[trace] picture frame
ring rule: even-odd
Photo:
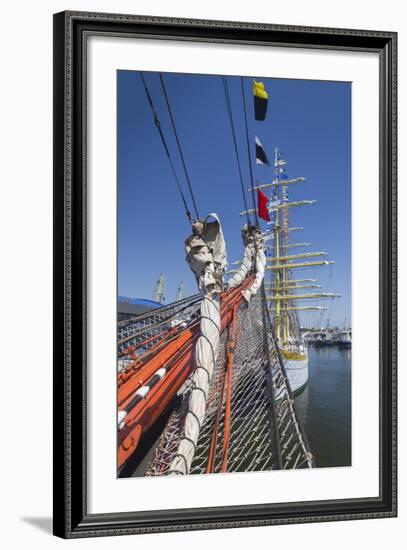
[[[397,515],[397,321],[397,250],[396,205],[397,161],[397,34],[392,32],[276,25],[67,11],[54,16],[54,535],[69,538],[192,530],[393,517]],[[379,496],[332,500],[250,504],[193,508],[97,513],[88,513],[87,424],[88,404],[87,347],[87,214],[89,206],[87,202],[87,40],[94,35],[148,38],[186,42],[218,43],[333,51],[371,52],[379,55],[379,159],[379,245],[380,249],[379,316],[380,425],[379,430]]]

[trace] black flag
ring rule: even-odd
[[[267,165],[269,165],[269,162],[262,144],[257,136],[255,137],[256,147],[256,164]]]

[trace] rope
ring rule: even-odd
[[[258,224],[257,207],[254,192],[254,181],[252,169],[252,164],[250,147],[247,117],[246,104],[243,77],[241,77],[241,86],[243,105],[244,110],[245,126],[246,137],[248,156],[249,162],[250,182],[251,180],[252,197],[253,207],[255,211],[255,216],[257,226]]]
[[[216,451],[219,429],[222,408],[223,406],[224,393],[226,374],[226,364],[223,370],[221,388],[219,395],[218,404],[215,418],[214,423],[214,427],[210,443],[208,458],[205,473],[214,473],[214,465],[216,457]]]
[[[314,457],[310,450],[308,439],[303,427],[302,423],[299,418],[294,398],[288,378],[281,352],[278,346],[276,337],[271,319],[269,309],[262,307],[262,311],[264,314],[268,325],[272,343],[278,359],[278,364],[280,371],[280,373],[285,380],[286,384],[286,389],[288,396],[288,400],[287,400],[292,411],[292,419],[297,431],[300,441],[304,448],[306,455],[308,467],[314,467]],[[263,302],[265,297],[263,293]],[[280,449],[281,447],[281,440],[280,442]]]
[[[168,97],[162,73],[160,73],[159,76],[167,107],[177,144],[182,163],[184,170],[190,193],[196,216],[197,219],[199,219],[199,216],[191,183],[187,169],[182,150],[178,135],[176,128],[174,119]]]
[[[282,469],[281,440],[279,431],[276,407],[275,402],[276,401],[275,388],[273,380],[272,364],[269,347],[267,325],[267,304],[264,286],[262,282],[261,291],[261,302],[263,333],[264,356],[267,368],[267,377],[266,379],[269,387],[270,415],[270,434],[273,441],[276,457],[276,469]]]
[[[222,77],[224,90],[228,112],[228,115],[232,134],[235,152],[238,169],[243,200],[248,224],[250,225],[251,223],[250,217],[248,213],[248,206],[245,193],[242,173],[240,161],[238,152],[236,135],[235,130],[232,113],[229,91],[226,77]]]
[[[188,220],[192,223],[192,217],[190,212],[181,186],[173,164],[167,144],[164,136],[162,131],[161,124],[159,119],[150,94],[145,80],[141,71],[140,75],[146,94],[147,98],[153,114],[154,122],[159,132],[162,143],[171,167],[174,178],[183,203]]]

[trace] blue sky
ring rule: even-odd
[[[316,205],[290,209],[290,225],[303,226],[305,231],[292,233],[292,242],[311,242],[312,246],[291,251],[327,251],[327,259],[336,261],[332,267],[295,270],[295,278],[318,278],[326,291],[343,293],[342,299],[325,301],[331,325],[349,323],[351,314],[351,83],[263,78],[253,75],[264,82],[270,98],[265,122],[254,121],[252,78],[244,78],[250,137],[254,157],[254,136],[258,135],[270,159],[277,144],[287,162],[286,172],[289,178],[304,176],[307,182],[289,187],[289,200],[316,199]],[[118,286],[120,295],[152,299],[155,284],[161,272],[166,277],[166,302],[173,302],[180,281],[184,282],[187,295],[196,292],[195,280],[186,263],[183,242],[191,232],[168,161],[155,126],[139,73],[134,71],[118,71]],[[194,192],[200,216],[216,211],[220,216],[227,245],[229,262],[240,259],[242,252],[240,229],[245,220],[238,214],[244,208],[221,76],[165,73],[164,79]],[[182,185],[191,204],[182,167],[157,73],[143,73],[151,94]],[[240,77],[227,77],[243,174],[246,189],[250,187],[249,167],[245,134]],[[253,165],[254,173],[260,183],[271,181],[273,168]],[[301,322],[316,323],[320,314],[301,314]]]

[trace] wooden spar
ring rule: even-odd
[[[328,254],[325,252],[307,252],[309,253],[305,253],[294,255],[283,256],[275,257],[277,256],[271,257],[267,257],[267,261],[288,261],[296,259],[301,259],[313,257],[318,257],[325,256]]]
[[[318,279],[314,279],[308,278],[306,279],[296,279],[298,280],[290,279],[287,284],[307,283],[314,283],[318,281]]]
[[[273,187],[281,185],[286,185],[300,183],[305,181],[307,180],[303,177],[300,177],[291,179],[283,180],[279,180],[275,179],[270,183],[268,183],[257,186],[252,187],[248,189],[248,192],[252,192],[253,190],[262,189]]]
[[[268,208],[269,212],[270,212],[287,208],[302,206],[307,205],[313,205],[318,201],[314,200],[303,200],[301,201],[297,201],[289,203],[284,203],[279,205],[271,206]]]
[[[310,288],[316,289],[318,288],[322,288],[322,286],[320,285],[293,285],[287,284],[277,288],[273,286],[269,286],[265,287],[265,290],[273,290],[274,292],[278,292],[282,290],[292,290]]]
[[[285,234],[288,233],[295,231],[301,231],[305,229],[302,227],[292,227],[290,228],[281,228],[281,232]],[[264,237],[268,237],[272,235],[271,230],[268,230],[268,233],[267,231],[262,233]]]
[[[336,262],[332,261],[328,261],[324,260],[323,261],[311,262],[306,262],[295,264],[291,264],[289,263],[284,265],[268,266],[265,267],[266,270],[273,270],[290,269],[295,268],[310,267],[317,266],[334,264]]]
[[[275,212],[282,209],[301,206],[308,205],[313,205],[318,201],[314,200],[301,200],[303,201],[298,201],[289,203],[285,203],[268,207],[268,211],[271,212]],[[241,217],[242,216],[248,214],[253,214],[258,210],[256,209],[250,209],[239,213]]]
[[[283,309],[286,311],[303,311],[307,310],[314,311],[318,311],[327,310],[327,308],[326,307],[312,306],[305,306],[301,307],[290,307]],[[271,311],[275,311],[275,309],[271,307]]]
[[[316,293],[314,294],[303,294],[301,295],[289,294],[273,296],[266,297],[267,300],[274,301],[282,300],[315,299],[332,298],[336,298],[341,297],[341,294],[329,293]]]
[[[311,243],[304,242],[302,243],[296,243],[288,244],[284,247],[286,248],[301,247],[305,246],[304,247],[310,246]]]

